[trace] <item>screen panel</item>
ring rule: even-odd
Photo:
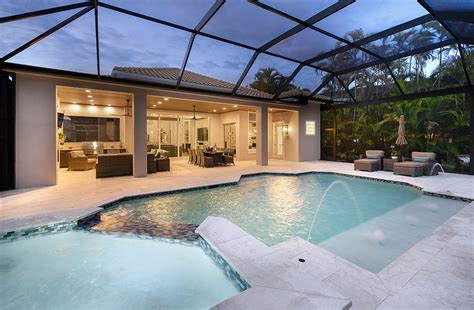
[[[158,0],[160,1],[152,0],[136,0],[132,1],[128,0],[103,0],[103,2],[138,13],[167,21],[176,24],[190,28],[194,28],[213,5],[215,1],[213,0]]]
[[[300,61],[305,61],[312,58],[346,44],[342,42],[325,35],[312,29],[307,28],[284,40],[275,45],[268,51]]]
[[[25,13],[40,10],[48,9],[71,4],[82,2],[84,1],[79,0],[20,0],[0,0],[0,17],[11,16]]]
[[[318,95],[327,97],[331,99],[336,102],[353,102],[352,98],[348,95],[347,91],[346,91],[341,83],[334,77],[334,78],[329,81],[320,91],[319,89]]]
[[[203,29],[204,32],[231,40],[257,48],[270,41],[291,28],[298,24],[285,18],[279,16],[246,1],[226,1],[220,9],[207,24]]]
[[[311,0],[286,1],[276,0],[261,0],[261,2],[302,20],[305,20],[329,7],[337,2],[337,0],[321,0],[317,1]]]
[[[417,1],[407,0],[359,0],[355,2],[315,24],[315,26],[319,27],[340,37],[343,37],[351,41],[356,41],[363,38],[424,15],[429,14]],[[381,13],[382,12],[387,12],[387,14]]]
[[[212,84],[219,85],[219,90],[229,92],[233,90],[235,84],[241,75],[254,52],[250,50],[215,40],[202,36],[197,36],[194,42],[186,68],[186,70],[208,76],[217,80]]]
[[[42,40],[37,42],[20,53],[8,60],[9,62],[33,66],[84,73],[97,74],[96,48],[95,39],[95,23],[94,12],[90,11],[69,24],[48,36]]]
[[[101,75],[113,75],[119,77],[155,82],[175,84],[178,77],[190,36],[188,32],[183,31],[156,23],[117,12],[102,7],[99,13],[99,28],[101,71]],[[147,68],[142,71],[128,68]]]
[[[453,31],[458,37],[459,39],[465,43],[474,44],[474,23],[470,23],[457,21],[448,21],[450,22],[446,22],[446,23]]]
[[[296,89],[307,91],[311,93],[318,87],[319,87],[326,77],[328,75],[325,72],[311,67],[305,66],[300,71],[291,82],[290,85]]]
[[[432,21],[416,26],[364,45],[362,47],[377,54],[382,57],[388,57],[410,51],[415,49],[424,47],[447,40],[452,38],[448,31],[437,21]]]
[[[313,64],[318,67],[328,70],[332,72],[337,72],[350,69],[376,60],[374,57],[356,48],[353,48],[349,50],[315,62]]]
[[[359,70],[346,74],[340,76],[341,81],[345,84],[353,96],[358,101],[363,101],[384,98],[401,95],[401,94],[392,77],[389,71],[384,64],[379,65]]]
[[[12,51],[53,27],[80,11],[82,9],[75,9],[62,12],[29,18],[14,21],[1,24],[0,29],[0,36],[1,40],[0,49],[0,57],[4,56],[8,53]]]
[[[281,88],[291,74],[297,67],[297,63],[292,62],[282,59],[265,54],[260,54],[244,79],[242,85],[255,89],[268,94],[276,94]],[[241,93],[239,89],[238,93]]]
[[[432,50],[424,53],[407,57],[393,61],[390,65],[398,81],[401,83],[405,93],[415,93],[433,90],[466,85],[467,82],[457,45],[449,45],[441,48]]]

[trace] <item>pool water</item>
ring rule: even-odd
[[[211,259],[199,246],[159,241],[84,232],[73,231],[65,233],[41,236],[0,244],[0,300],[2,309],[207,309],[240,292]]]
[[[370,180],[327,174],[306,174],[298,176],[273,176],[269,175],[244,178],[236,185],[184,192],[148,198],[130,200],[106,211],[101,216],[108,221],[134,219],[199,224],[209,215],[225,217],[268,245],[272,245],[288,239],[297,236],[319,245],[373,272],[378,272],[467,204],[466,202],[423,195],[421,191],[407,186]]]

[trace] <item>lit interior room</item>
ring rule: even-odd
[[[172,158],[181,158],[188,159],[190,150],[210,148],[223,149],[232,149],[235,156],[236,161],[255,160],[257,145],[257,120],[255,107],[242,105],[234,105],[156,96],[148,96],[147,105],[147,151],[158,150]],[[291,160],[298,161],[298,136],[297,127],[298,117],[297,112],[281,109],[269,108],[269,154],[270,158]]]
[[[58,165],[60,178],[69,176],[88,175],[92,177],[102,177],[132,174],[132,157],[133,129],[132,110],[133,98],[131,94],[97,90],[93,89],[77,88],[57,86],[57,112],[58,118],[57,131]]]

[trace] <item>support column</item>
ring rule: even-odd
[[[268,107],[261,107],[257,109],[257,144],[256,161],[257,165],[266,166],[268,165]]]
[[[143,177],[147,176],[147,131],[146,116],[147,104],[146,100],[147,98],[146,94],[142,93],[134,93],[133,114],[133,156],[133,173],[134,177]]]
[[[472,88],[467,94],[467,100],[469,105],[470,111],[470,163],[470,169],[469,173],[474,176],[474,166],[473,162],[474,158],[474,91]]]

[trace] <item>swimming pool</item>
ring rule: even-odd
[[[157,221],[199,224],[209,215],[225,217],[268,245],[273,245],[292,237],[297,236],[319,245],[344,258],[373,272],[378,272],[467,204],[466,202],[423,195],[421,191],[407,186],[330,174],[306,174],[297,176],[283,176],[267,175],[242,178],[239,184],[125,201],[103,212],[102,217],[104,221],[150,220]]]
[[[236,285],[230,281],[210,257],[197,245],[167,242],[84,232],[73,231],[58,234],[39,236],[0,244],[0,298],[3,309],[168,309],[207,309],[241,292]]]

